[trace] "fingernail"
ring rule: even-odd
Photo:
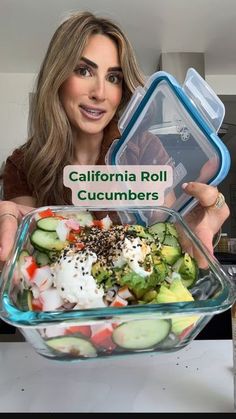
[[[183,183],[182,186],[183,190],[184,188],[185,190],[188,185],[188,183]]]

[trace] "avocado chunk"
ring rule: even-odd
[[[171,283],[170,288],[170,290],[174,293],[177,298],[179,302],[184,301],[194,301],[194,299],[191,293],[190,292],[183,283],[181,279],[176,279]],[[197,321],[199,317],[197,316],[189,316],[185,317],[179,316],[181,317],[173,317],[172,320],[172,331],[177,335],[181,334],[183,330],[192,325]]]
[[[178,238],[178,233],[174,224],[169,222],[166,222],[166,229],[168,233],[169,234],[175,237],[176,238]]]
[[[177,278],[178,279],[174,279],[174,280],[171,284],[169,290],[173,292],[175,295],[177,299],[177,301],[181,302],[182,301],[193,301],[194,299],[191,293],[190,292],[183,283],[182,280]]]
[[[163,303],[170,302],[195,301],[192,295],[188,289],[185,286],[180,278],[175,278],[171,283],[169,287],[165,285],[162,284],[159,290],[157,298],[157,302],[165,302]],[[161,299],[162,301],[159,300]]]
[[[187,288],[191,287],[196,281],[198,276],[198,266],[194,258],[193,258],[187,253],[186,253],[174,263],[172,267],[175,272],[179,273],[184,284]]]
[[[161,285],[161,286],[158,293],[157,297],[155,298],[155,302],[158,303],[166,303],[177,302],[177,299],[175,295],[167,286],[163,285]]]
[[[174,334],[178,335],[180,334],[188,327],[195,324],[198,319],[198,316],[191,316],[185,317],[179,316],[181,317],[176,316],[171,319],[172,321],[172,325],[171,329]]]
[[[192,301],[194,300],[191,294],[181,281],[181,279],[175,279],[171,284],[169,288],[164,285],[161,286],[158,294],[156,298],[155,297],[155,302],[160,303],[165,303],[185,301]],[[199,316],[189,316],[185,317],[179,316],[175,316],[171,318],[172,324],[172,332],[178,335],[185,329],[189,326],[193,324],[198,320]]]
[[[149,233],[151,233],[155,239],[163,243],[167,234],[173,237],[178,238],[178,234],[176,229],[173,223],[167,222],[157,222],[148,228]]]
[[[158,294],[156,290],[150,290],[144,294],[143,298],[143,302],[147,303],[151,302],[156,299],[156,298]]]
[[[160,256],[154,254],[152,257],[154,271],[158,277],[160,282],[164,281],[164,280],[170,273],[170,268],[163,260]]]
[[[165,237],[166,233],[166,223],[162,222],[158,222],[149,227],[148,228],[149,233],[157,240],[161,242],[162,243]]]
[[[180,258],[181,254],[181,248],[179,247],[175,247],[167,245],[162,245],[161,249],[160,250],[160,254],[163,258],[167,264],[172,265]]]
[[[96,261],[92,266],[91,273],[98,283],[106,281],[111,275],[112,273],[112,271],[103,266],[102,265],[99,261]]]

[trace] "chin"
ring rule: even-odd
[[[102,131],[103,133],[104,127],[100,127],[102,128],[97,128],[85,129],[79,130],[85,134],[90,135],[97,135],[101,133]]]
[[[80,131],[87,134],[94,135],[98,134],[104,131],[104,130],[109,123],[110,121],[105,122],[107,123],[100,123],[96,124],[96,123],[87,124],[83,126],[78,127]]]

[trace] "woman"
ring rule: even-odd
[[[116,25],[106,19],[97,18],[90,13],[86,12],[73,15],[59,26],[50,43],[38,76],[34,102],[31,112],[30,130],[30,139],[8,159],[4,175],[4,197],[24,205],[37,206],[53,204],[67,204],[71,203],[69,192],[63,188],[62,174],[64,166],[68,164],[103,164],[105,154],[113,140],[118,137],[117,120],[120,112],[130,98],[134,90],[138,85],[143,84],[143,78],[138,69],[132,49],[126,37]],[[15,183],[17,169],[19,182]]]
[[[74,14],[59,26],[52,39],[39,73],[31,117],[30,130],[30,138],[21,148],[16,150],[7,160],[3,178],[4,198],[13,201],[0,203],[0,244],[1,248],[0,259],[4,262],[11,247],[17,224],[15,219],[21,217],[27,210],[25,206],[33,207],[58,204],[71,204],[70,190],[64,187],[62,178],[64,165],[73,164],[104,164],[105,155],[113,141],[120,135],[116,124],[120,113],[127,103],[136,87],[144,84],[144,79],[140,72],[130,43],[119,27],[109,20],[96,17],[88,12]],[[211,250],[213,237],[229,214],[229,209],[222,199],[220,205],[217,201],[219,195],[216,188],[198,183],[184,184],[185,192],[199,199],[199,206],[194,209],[188,217],[188,221],[196,233]],[[167,157],[161,146],[158,151],[157,161],[164,163]],[[7,233],[9,240],[4,240]]]

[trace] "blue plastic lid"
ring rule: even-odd
[[[174,181],[172,188],[166,191],[164,205],[173,209],[184,215],[196,204],[196,200],[192,198],[184,192],[181,185],[185,182],[196,181],[217,186],[227,175],[230,167],[230,156],[228,150],[217,134],[224,117],[224,105],[205,81],[194,69],[189,69],[183,87],[181,87],[172,75],[162,71],[154,73],[147,81],[144,87],[139,87],[134,93],[118,124],[122,137],[114,142],[106,157],[106,163],[110,165],[161,165],[168,164],[173,167]],[[138,213],[142,219],[142,212]]]

